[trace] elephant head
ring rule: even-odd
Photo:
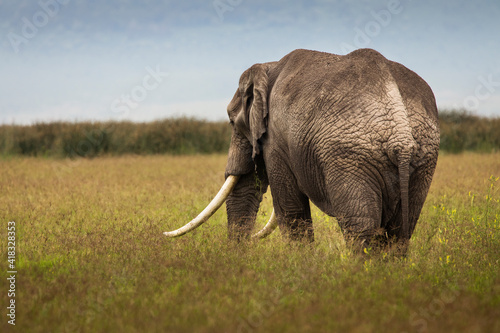
[[[232,134],[225,174],[226,180],[221,189],[209,205],[194,219],[184,226],[176,230],[163,233],[170,238],[180,236],[196,228],[208,220],[227,199],[228,228],[230,238],[239,239],[250,235],[262,196],[267,189],[268,183],[265,167],[261,154],[262,150],[261,140],[267,129],[268,105],[267,101],[268,91],[268,71],[272,63],[253,65],[241,75],[238,88],[227,108],[228,114],[232,128]],[[252,236],[252,238],[263,238],[270,234],[277,226],[274,210],[269,220],[264,228]]]
[[[268,77],[267,72],[269,64],[256,64],[251,67],[242,74],[240,79],[239,86],[232,100],[228,106],[228,114],[230,121],[233,126],[233,138],[230,149],[228,165],[226,170],[226,174],[246,174],[254,168],[253,160],[261,151],[260,145],[259,141],[265,133],[267,129],[267,124],[268,108],[267,104],[268,86]]]

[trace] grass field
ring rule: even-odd
[[[222,185],[226,157],[222,155],[194,156],[129,156],[74,160],[12,157],[0,161],[2,270],[1,297],[1,332],[391,332],[500,332],[500,154],[441,155],[433,184],[405,259],[385,255],[355,255],[346,247],[336,221],[315,209],[313,213],[316,241],[311,247],[285,242],[278,232],[259,242],[238,245],[227,241],[224,209],[218,212],[210,222],[182,238],[167,239],[161,233],[181,226],[199,213]],[[7,221],[16,221],[16,326],[8,325],[7,242]],[[272,209],[268,193],[258,219],[259,227],[264,224]]]

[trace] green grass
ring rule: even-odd
[[[406,258],[394,258],[387,254],[357,256],[346,247],[336,221],[313,209],[316,242],[312,246],[290,243],[282,239],[278,231],[263,241],[237,244],[227,241],[224,209],[220,211],[205,225],[181,238],[167,239],[161,233],[181,226],[198,214],[216,193],[223,181],[225,155],[185,156],[130,156],[69,160],[29,158],[10,158],[0,162],[2,252],[6,251],[7,221],[16,220],[17,234],[16,326],[11,328],[4,313],[0,325],[1,332],[318,332],[335,331],[364,332],[432,332],[443,331],[492,332],[500,329],[500,154],[441,155],[433,184]],[[270,195],[266,195],[257,224],[263,226],[272,209]],[[3,265],[0,301],[4,310],[7,303],[6,254]]]

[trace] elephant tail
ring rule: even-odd
[[[401,233],[402,239],[406,240],[410,238],[409,223],[409,183],[410,169],[411,153],[406,151],[401,153],[398,157],[398,169],[400,188],[402,218]]]
[[[395,80],[391,74],[392,80],[387,80],[385,89],[388,97],[387,108],[386,110],[389,116],[393,121],[392,127],[393,131],[387,142],[387,152],[391,161],[398,169],[400,190],[401,210],[402,214],[401,219],[401,226],[399,236],[405,240],[409,240],[410,236],[409,213],[409,194],[410,164],[412,159],[417,150],[418,145],[412,134],[412,129],[409,115],[399,89]]]

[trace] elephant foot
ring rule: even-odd
[[[390,237],[382,229],[376,233],[369,235],[365,233],[358,234],[354,233],[345,233],[344,236],[347,247],[351,249],[355,253],[363,255],[381,255],[385,257],[405,257],[408,249],[409,241],[398,238],[394,236]]]
[[[287,238],[293,241],[307,243],[314,243],[314,232],[312,224],[312,220],[295,219],[288,223],[284,225],[280,223],[280,229],[283,235]]]
[[[249,241],[251,238],[251,230],[248,225],[238,226],[240,225],[232,225],[228,227],[228,240],[233,241],[238,243],[244,241]]]

